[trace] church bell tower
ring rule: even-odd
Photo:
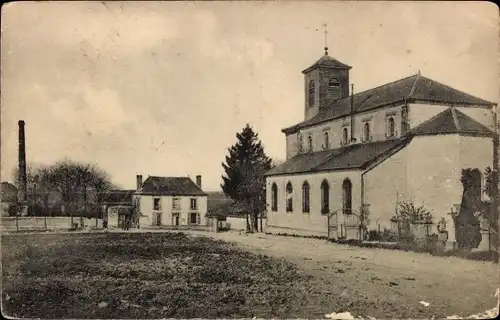
[[[310,67],[302,71],[304,75],[305,93],[305,120],[312,118],[321,111],[331,106],[335,101],[349,97],[349,71],[352,67],[342,63],[328,55],[328,47],[325,45],[325,54]]]

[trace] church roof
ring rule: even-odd
[[[323,56],[312,65],[308,68],[302,71],[304,73],[308,72],[320,66],[329,68],[340,69],[351,69],[352,67],[341,62],[325,54],[324,56]]]
[[[409,139],[392,139],[388,140],[369,143],[362,143],[350,145],[336,149],[310,153],[299,154],[295,156],[267,172],[266,176],[325,171],[357,169],[362,169],[374,161],[405,146]]]
[[[140,191],[138,194],[170,195],[173,196],[206,196],[209,194],[206,193],[199,187],[188,177],[167,177],[149,176],[144,182]]]
[[[412,135],[429,135],[453,133],[480,135],[492,135],[494,132],[482,124],[456,109],[451,107],[433,117],[411,130]]]
[[[471,105],[494,105],[494,103],[478,98],[445,85],[433,80],[418,74],[405,78],[368,90],[353,95],[353,112],[358,113],[397,103],[410,102],[424,102]],[[349,115],[351,97],[346,97],[335,102],[330,106],[320,111],[317,115],[312,118],[282,130],[285,133],[292,133],[299,129]]]

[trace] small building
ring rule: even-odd
[[[203,191],[201,187],[201,175],[196,176],[196,183],[188,177],[171,177],[149,176],[143,183],[141,175],[137,175],[137,189],[133,196],[133,200],[142,216],[148,216],[151,226],[177,226],[206,225],[207,203],[208,194]]]
[[[133,209],[133,195],[135,192],[135,190],[113,190],[108,193],[103,204],[104,206],[104,213],[103,220],[107,222],[107,226],[112,227],[121,227],[127,215],[130,215]]]
[[[2,182],[0,191],[1,193],[1,216],[8,216],[15,215],[17,212],[18,193],[18,189],[12,184],[8,182]]]

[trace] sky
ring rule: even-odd
[[[259,135],[267,155],[282,161],[285,157],[285,137],[281,129],[302,121],[304,114],[304,87],[302,71],[323,55],[325,22],[330,56],[352,66],[350,78],[357,92],[421,72],[425,76],[495,103],[499,100],[499,33],[498,8],[491,2],[349,2],[345,1],[215,2],[16,2],[2,6],[1,71],[1,181],[12,181],[12,172],[17,163],[17,121],[23,119],[26,123],[27,162],[32,165],[53,163],[64,158],[96,164],[109,172],[114,182],[123,188],[135,188],[135,174],[163,176],[203,176],[203,187],[205,191],[219,190],[227,148],[236,142],[236,133],[249,123]]]

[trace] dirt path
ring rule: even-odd
[[[233,232],[222,233],[188,232],[194,235],[201,235],[236,243],[240,248],[267,255],[284,258],[293,262],[315,277],[311,284],[310,300],[303,313],[312,317],[324,317],[324,313],[348,311],[357,316],[383,318],[405,318],[416,311],[424,318],[449,316],[453,315],[466,316],[478,313],[494,307],[498,301],[493,295],[499,284],[498,264],[487,262],[470,261],[453,257],[436,257],[426,254],[379,249],[354,247],[329,243],[323,240],[276,236],[261,234],[246,235]],[[430,306],[424,306],[420,301],[428,302]]]

